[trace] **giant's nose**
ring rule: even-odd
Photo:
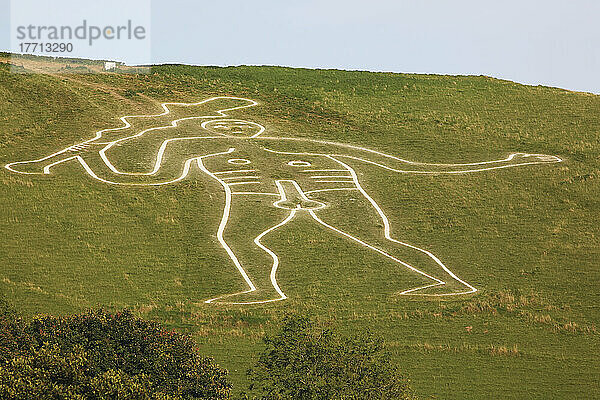
[[[292,210],[316,210],[325,207],[325,204],[320,202],[308,199],[306,195],[295,180],[277,180],[276,183],[281,199],[273,203],[275,207]]]

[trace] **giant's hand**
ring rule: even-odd
[[[50,174],[50,168],[55,165],[74,159],[84,153],[92,151],[97,151],[106,145],[95,145],[84,142],[69,147],[57,152],[41,158],[37,159],[23,161],[19,161],[6,164],[5,168],[13,172],[24,174]]]
[[[556,156],[551,155],[539,154],[519,153],[515,153],[510,156],[512,161],[516,164],[520,165],[527,164],[553,163],[562,162],[562,159]]]

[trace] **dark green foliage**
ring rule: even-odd
[[[15,311],[12,305],[8,303],[4,295],[0,293],[0,321],[9,320],[13,319],[15,316]]]
[[[24,330],[25,324],[18,316],[12,305],[6,299],[4,295],[0,295],[0,366],[5,364],[17,355],[25,353],[32,346],[32,342],[29,336],[24,334]]]
[[[53,398],[58,399],[228,399],[231,386],[226,379],[227,372],[215,365],[212,359],[200,356],[191,337],[163,329],[158,323],[146,321],[135,317],[128,311],[112,314],[100,310],[63,318],[51,317],[39,317],[27,324],[20,320],[3,320],[0,366],[0,399]]]
[[[317,329],[305,317],[287,317],[282,330],[278,334],[265,337],[266,348],[261,355],[256,366],[247,373],[251,382],[250,390],[260,399],[266,400],[285,399],[303,400],[314,399],[407,399],[411,398],[408,381],[391,362],[381,339],[368,334],[352,337],[344,337],[329,329]]]

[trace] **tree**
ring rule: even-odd
[[[212,399],[218,400],[229,398],[231,386],[226,379],[227,372],[216,365],[212,359],[200,356],[191,337],[163,329],[158,323],[136,318],[129,310],[112,314],[102,309],[68,317],[37,317],[27,324],[18,318],[0,318],[0,398],[5,399],[130,399],[161,399],[165,400]]]
[[[264,400],[363,399],[412,399],[408,381],[391,362],[382,340],[368,333],[360,336],[345,337],[336,333],[329,329],[317,329],[307,318],[295,316],[286,318],[282,329],[279,333],[263,338],[266,348],[261,354],[255,367],[247,372],[251,384],[245,397]]]

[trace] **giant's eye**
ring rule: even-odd
[[[307,167],[313,165],[309,162],[305,161],[301,161],[295,160],[296,161],[291,161],[287,163],[287,165],[295,167]]]
[[[250,160],[244,159],[229,159],[227,162],[234,165],[243,165],[250,164],[251,162]]]

